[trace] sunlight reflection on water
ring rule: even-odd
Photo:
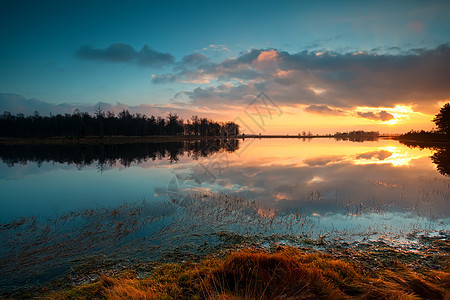
[[[202,152],[186,144],[181,150],[158,148],[158,156],[152,148],[136,157],[128,155],[126,161],[115,156],[103,164],[94,158],[87,162],[76,163],[53,162],[51,156],[29,157],[25,151],[19,159],[9,156],[8,161],[0,164],[0,186],[2,192],[0,219],[1,263],[0,272],[14,278],[16,272],[39,266],[42,272],[50,272],[47,277],[40,273],[25,280],[22,284],[61,276],[75,262],[85,255],[99,255],[129,260],[133,258],[156,259],[165,253],[179,247],[195,252],[219,249],[226,239],[257,238],[259,242],[269,241],[285,241],[288,236],[292,244],[301,243],[302,239],[328,239],[348,242],[382,240],[388,244],[414,247],[414,237],[418,234],[435,234],[448,228],[450,213],[450,179],[438,173],[430,158],[435,150],[410,148],[390,140],[357,143],[320,139],[305,141],[294,139],[267,139],[242,142],[239,147]]]

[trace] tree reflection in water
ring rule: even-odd
[[[446,176],[450,176],[450,150],[449,146],[444,148],[438,149],[435,154],[431,157],[433,163],[437,165],[437,169],[441,174]]]
[[[432,161],[435,165],[440,174],[446,176],[450,176],[450,147],[447,145],[438,144],[426,142],[404,141],[399,142],[411,148],[417,147],[421,149],[428,148],[436,150],[436,152],[430,157]]]
[[[53,162],[69,164],[73,164],[80,168],[94,164],[100,169],[118,164],[128,167],[133,163],[141,163],[150,159],[154,161],[163,159],[165,158],[172,163],[176,162],[183,156],[188,156],[195,160],[201,157],[207,157],[219,152],[233,152],[239,149],[239,140],[235,139],[218,139],[216,140],[205,140],[166,142],[158,143],[107,144],[89,145],[72,144],[62,145],[39,145],[35,144],[31,145],[0,145],[0,158],[6,164],[11,167],[17,164],[25,164],[29,162],[36,162],[38,165],[44,162]]]

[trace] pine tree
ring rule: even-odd
[[[439,113],[437,114],[433,120],[437,127],[439,132],[449,135],[450,135],[450,103],[447,103],[441,108]]]

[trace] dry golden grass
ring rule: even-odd
[[[429,270],[415,271],[402,264],[393,261],[388,267],[378,270],[371,270],[363,267],[356,262],[347,262],[322,253],[303,253],[295,248],[285,247],[274,253],[248,250],[237,251],[224,258],[215,258],[204,260],[199,263],[162,264],[155,269],[149,278],[137,279],[133,271],[116,278],[104,276],[93,284],[76,287],[70,290],[49,295],[47,299],[228,299],[386,299],[450,299],[450,267],[440,271]]]

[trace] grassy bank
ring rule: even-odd
[[[73,287],[57,292],[48,292],[41,296],[47,299],[347,299],[351,298],[362,299],[450,299],[450,265],[446,256],[440,257],[438,261],[440,265],[433,268],[425,268],[413,259],[408,263],[397,255],[381,255],[377,253],[352,251],[348,249],[334,254],[326,254],[310,249],[301,249],[290,247],[279,247],[271,251],[259,249],[234,250],[226,255],[214,257],[197,262],[168,263],[156,265],[149,276],[142,278],[136,270],[127,270],[118,275],[112,276],[103,275],[95,282]]]

